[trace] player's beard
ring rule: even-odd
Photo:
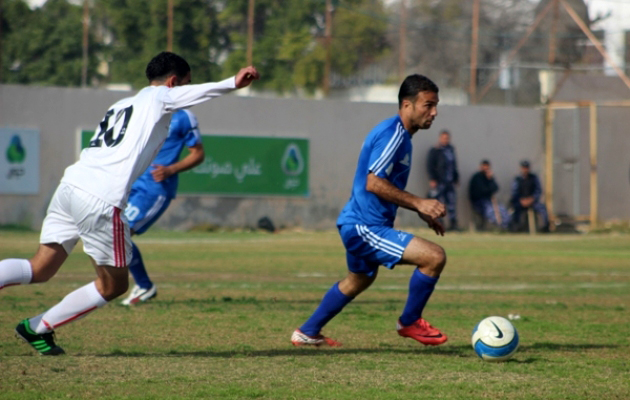
[[[432,120],[430,119],[420,119],[420,120],[416,122],[412,125],[414,129],[414,131],[421,130],[419,129],[425,130],[430,128],[432,124]]]
[[[412,128],[414,132],[421,129],[428,129],[431,127],[433,120],[429,117],[420,116],[415,120],[414,120],[412,124]],[[416,110],[416,107],[414,103],[413,108],[414,114]]]

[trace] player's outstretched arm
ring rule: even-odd
[[[215,82],[192,85],[177,86],[170,89],[165,100],[165,108],[167,112],[171,112],[196,105],[211,99],[241,88],[248,86],[255,80],[259,79],[260,75],[254,66],[250,66],[241,69],[236,75],[219,82]]]
[[[427,222],[428,226],[432,229],[439,235],[444,235],[444,228],[438,219],[446,215],[445,205],[434,199],[424,199],[398,188],[386,179],[381,178],[371,173],[367,177],[366,190],[373,193],[382,199],[418,213],[421,219]]]

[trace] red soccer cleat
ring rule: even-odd
[[[407,326],[404,326],[400,323],[400,319],[397,323],[397,331],[400,336],[411,338],[425,345],[430,345],[434,346],[442,344],[448,340],[447,336],[443,334],[437,329],[431,326],[427,321],[421,318],[411,325]]]
[[[341,343],[332,339],[319,334],[315,336],[310,336],[305,334],[298,329],[297,329],[292,333],[291,341],[294,346],[314,346],[318,347],[322,345],[327,345],[331,347],[340,347],[343,345]]]

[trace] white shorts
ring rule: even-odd
[[[84,252],[90,256],[98,265],[125,267],[129,264],[132,256],[132,248],[128,221],[121,210],[78,188],[67,184],[61,183],[55,192],[49,206],[43,224],[40,239],[40,244],[59,243],[69,255],[80,237],[83,242]]]

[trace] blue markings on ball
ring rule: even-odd
[[[515,329],[513,339],[508,343],[502,346],[495,347],[489,345],[485,343],[481,340],[477,340],[474,346],[474,349],[476,353],[480,358],[485,359],[491,358],[496,359],[502,359],[511,355],[517,348],[519,344],[519,338],[518,334]],[[478,328],[475,328],[474,332]]]

